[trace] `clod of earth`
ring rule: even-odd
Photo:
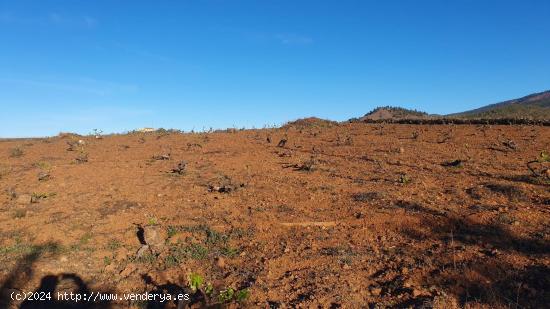
[[[236,189],[240,187],[244,187],[244,184],[236,185],[230,184],[227,184],[223,185],[209,185],[208,190],[210,192],[229,193],[236,190]]]
[[[120,277],[125,278],[127,277],[137,270],[137,266],[133,264],[129,264],[119,273]]]
[[[40,172],[38,175],[38,180],[40,181],[44,181],[50,179],[50,174],[46,172]]]
[[[171,156],[171,154],[169,153],[167,154],[155,155],[151,158],[154,160],[160,161],[163,160],[170,160]]]
[[[187,162],[185,161],[180,161],[177,166],[178,167],[173,168],[170,172],[174,174],[182,175],[185,174]]]
[[[281,151],[275,152],[279,155],[278,156],[283,158],[284,157],[292,157],[292,153],[289,149],[288,151]]]
[[[378,287],[373,287],[369,289],[370,293],[374,296],[379,296],[382,292],[382,288]]]
[[[77,151],[81,146],[85,145],[85,142],[83,140],[80,140],[76,141],[68,141],[66,142],[68,146],[67,151]]]
[[[222,257],[218,257],[216,263],[216,264],[219,268],[224,269],[226,266],[225,259]]]
[[[506,147],[510,149],[515,150],[518,148],[517,144],[512,140],[506,140],[501,143]]]
[[[352,195],[353,200],[357,202],[367,202],[375,200],[381,198],[379,193],[375,192],[364,192],[360,193],[356,193]]]
[[[317,169],[317,159],[316,161],[314,157],[311,157],[311,158],[305,161],[301,164],[297,164],[283,165],[283,168],[294,168],[295,171],[302,171],[311,172]]]
[[[445,162],[441,165],[443,166],[448,167],[462,167],[464,161],[459,159],[456,160]]]
[[[86,154],[82,154],[80,155],[75,159],[77,163],[84,163],[88,162],[88,155]]]
[[[16,202],[17,204],[22,205],[27,205],[31,203],[32,201],[32,196],[29,194],[22,194],[18,196],[17,195]]]

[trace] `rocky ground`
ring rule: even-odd
[[[184,134],[164,131],[99,137],[65,134],[48,139],[0,140],[0,308],[14,306],[33,308],[39,304],[9,300],[13,291],[62,291],[136,293],[163,291],[173,293],[180,291],[192,293],[188,307],[221,306],[251,308],[381,308],[385,307],[444,308],[541,308],[550,304],[550,191],[549,158],[543,153],[550,151],[550,127],[528,126],[342,124],[308,121],[273,129]],[[51,306],[171,308],[177,304],[138,301],[83,303],[56,301]]]

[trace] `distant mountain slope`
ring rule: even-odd
[[[544,91],[546,92],[536,93],[520,98],[489,105],[476,109],[454,114],[446,115],[446,117],[474,119],[520,118],[535,119],[550,119],[550,91]]]

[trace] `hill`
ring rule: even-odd
[[[433,116],[421,111],[413,110],[408,109],[399,107],[386,106],[384,107],[378,107],[366,114],[362,117],[350,120],[353,121],[366,121],[389,120],[415,119],[429,119],[435,117]]]
[[[284,125],[283,124],[283,128],[294,128],[300,130],[300,129],[313,128],[317,127],[318,128],[328,128],[339,124],[335,121],[328,120],[315,117],[307,117],[309,118],[304,118],[298,119],[294,121],[289,122]]]
[[[477,109],[454,114],[446,115],[446,117],[473,119],[490,119],[511,118],[534,119],[550,119],[550,91],[543,92],[532,94],[521,98],[488,105]]]

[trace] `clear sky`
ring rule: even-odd
[[[120,132],[141,127],[159,127],[189,130],[193,129],[262,126],[310,116],[341,120],[363,115],[376,106],[395,105],[438,113],[451,113],[550,89],[550,1],[486,1],[482,0],[432,1],[345,1],[256,0],[152,1],[48,1],[0,1],[0,137],[55,135],[62,130],[86,134],[97,128],[107,132]]]

